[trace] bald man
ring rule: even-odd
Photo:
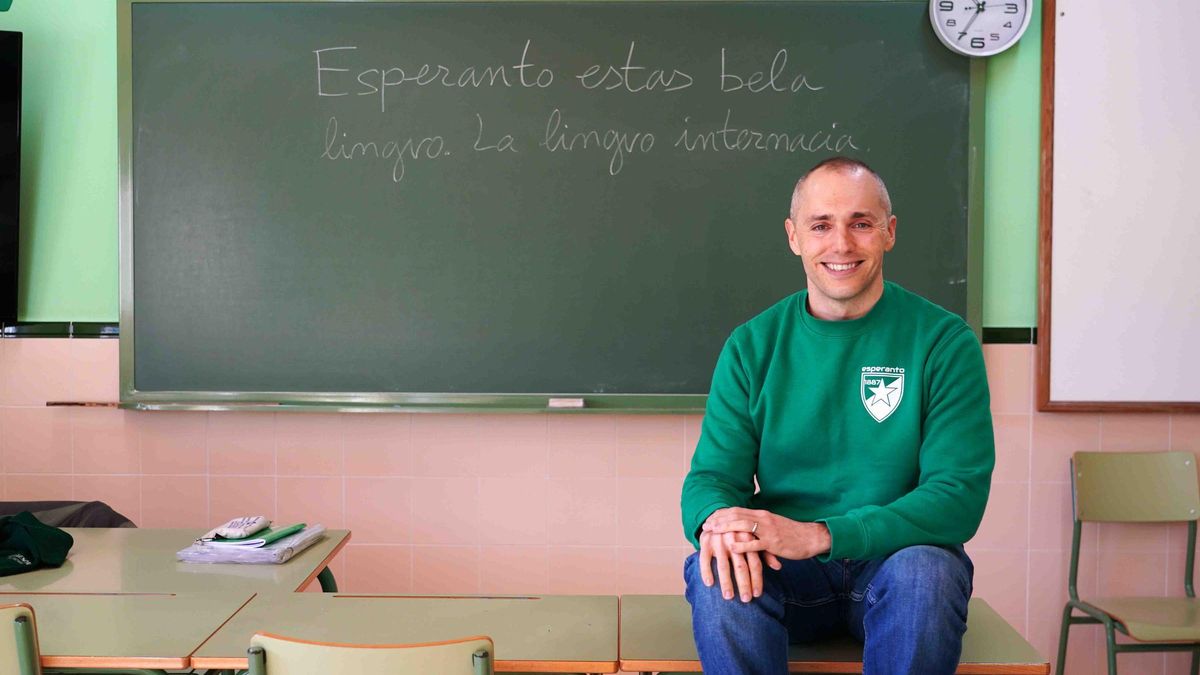
[[[838,156],[816,165],[797,182],[785,226],[789,247],[802,261],[808,285],[733,331],[717,361],[700,438],[681,494],[684,532],[698,549],[684,564],[696,645],[707,674],[786,674],[788,645],[847,633],[864,643],[864,673],[953,674],[960,656],[974,569],[962,546],[977,530],[986,502],[995,458],[988,389],[980,345],[966,323],[959,317],[882,278],[884,258],[896,243],[897,222],[884,181],[862,161]]]

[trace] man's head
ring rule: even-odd
[[[880,298],[883,288],[882,266],[884,253],[894,247],[897,218],[891,213],[890,198],[882,179],[862,161],[836,156],[818,164],[798,180],[793,193],[789,218],[784,222],[790,247],[795,254],[801,257],[808,280],[809,308],[815,317],[827,320],[844,320],[857,318],[867,313]]]

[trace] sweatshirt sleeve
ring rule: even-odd
[[[747,505],[754,492],[754,478],[759,447],[759,435],[750,415],[750,384],[743,367],[741,353],[731,337],[726,343],[716,365],[698,444],[693,457],[690,470],[683,484],[681,503],[682,518],[685,536],[698,548],[698,533],[703,523],[712,512],[721,508]]]
[[[995,452],[986,373],[981,349],[973,333],[964,326],[932,352],[927,370],[927,401],[921,432],[918,485],[912,491],[887,505],[861,507],[842,515],[824,520],[831,533],[832,548],[821,560],[837,558],[868,559],[884,556],[902,548],[915,545],[956,545],[964,543],[974,535],[981,521],[989,492]]]

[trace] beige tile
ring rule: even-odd
[[[479,478],[478,542],[485,545],[497,545],[544,546],[547,542],[547,478]]]
[[[547,541],[555,545],[615,545],[617,541],[617,479],[611,478],[579,479],[555,479],[547,481]]]
[[[73,490],[72,499],[82,501],[102,501],[121,514],[128,518],[136,524],[141,525],[141,477],[129,475],[75,475],[73,482]]]
[[[1190,414],[1177,414],[1171,415],[1170,424],[1170,450],[1185,450],[1200,454],[1200,414],[1192,413]]]
[[[0,455],[4,460],[4,471],[11,473],[71,473],[73,469],[71,441],[70,408],[29,407],[25,408],[0,408],[0,427],[4,432],[0,439]]]
[[[618,547],[617,594],[682,594],[684,589],[683,574],[683,562],[690,553],[690,549],[679,547]]]
[[[411,435],[412,414],[356,414],[343,416],[341,429],[344,455],[345,471],[346,475],[375,476],[399,476],[410,475],[412,466]]]
[[[1186,596],[1184,582],[1184,571],[1186,567],[1186,551],[1182,549],[1169,551],[1167,555],[1167,568],[1165,584],[1166,591],[1166,595],[1174,597],[1182,597]]]
[[[252,475],[273,476],[276,472],[275,434],[275,414],[252,412],[217,412],[209,415],[207,433],[207,443],[211,472],[220,475]]]
[[[1165,673],[1168,675],[1187,675],[1191,672],[1190,667],[1192,656],[1186,653],[1169,653],[1165,655]]]
[[[476,467],[483,443],[482,432],[475,416],[459,414],[418,414],[411,419],[412,472],[414,476],[437,477],[459,477],[476,476]]]
[[[985,344],[983,349],[991,398],[991,408],[994,414],[1027,414],[1033,411],[1033,363],[1035,348],[1031,345]]]
[[[409,546],[375,545],[368,546],[349,544],[343,554],[345,561],[345,575],[339,578],[339,590],[354,593],[401,593],[406,594],[412,592],[412,550]]]
[[[1069,482],[1069,460],[1074,453],[1080,451],[1100,451],[1100,416],[1095,414],[1067,413],[1038,413],[1032,417],[1031,479],[1035,481],[1060,482]]]
[[[205,441],[207,414],[200,412],[181,412],[151,411],[131,413],[126,420],[136,429],[139,451],[142,461],[142,469],[145,474],[163,474],[178,475],[207,473],[208,465]]]
[[[50,401],[77,401],[71,339],[20,338],[3,340],[4,348],[0,355],[3,360],[0,368],[0,405],[12,406],[41,406]]]
[[[616,431],[617,417],[610,415],[563,415],[548,416],[548,476],[558,478],[603,478],[616,476]]]
[[[1031,488],[1031,513],[1029,545],[1032,549],[1046,549],[1069,552],[1072,544],[1073,516],[1071,487],[1069,483],[1032,483]],[[1097,546],[1099,527],[1095,524],[1085,524],[1081,533],[1081,547],[1088,550],[1094,550]]]
[[[208,478],[210,511],[214,525],[222,523],[239,516],[261,515],[276,521],[276,480],[274,476],[234,476],[210,475]]]
[[[480,508],[478,478],[413,478],[411,483],[412,495],[412,543],[420,545],[477,544],[479,528],[478,521]]]
[[[1170,416],[1166,414],[1110,414],[1100,415],[1100,450],[1105,451],[1160,451],[1169,448]]]
[[[1069,554],[1058,551],[1029,551],[1028,576],[1029,617],[1032,625],[1037,621],[1055,621],[1060,617],[1068,597]],[[1077,586],[1080,596],[1086,598],[1096,596],[1097,578],[1094,552],[1082,554]]]
[[[1065,672],[1071,675],[1097,675],[1105,670],[1097,670],[1097,665],[1103,662],[1096,659],[1096,648],[1099,631],[1095,626],[1081,625],[1072,628],[1069,635]],[[1031,619],[1028,639],[1037,651],[1051,661],[1054,674],[1061,672],[1056,661],[1061,621],[1059,616],[1053,621]]]
[[[85,401],[110,402],[119,400],[119,341],[114,339],[75,339],[70,341],[70,353],[73,376],[72,388],[74,400]]]
[[[1163,654],[1159,653],[1133,654],[1118,654],[1118,673],[1133,673],[1137,675],[1163,675],[1165,659]],[[1097,672],[1105,672],[1105,642],[1101,637],[1098,641],[1097,649],[1097,661],[1099,665]]]
[[[617,559],[615,546],[549,546],[546,555],[547,562],[546,593],[563,594],[615,594],[617,586]]]
[[[618,502],[617,540],[620,547],[683,546],[687,544],[682,528],[679,506],[682,478],[621,478],[618,484]]]
[[[71,428],[74,471],[81,474],[132,474],[142,472],[141,459],[136,430],[129,420],[131,412],[113,408],[74,408],[71,413]]]
[[[73,476],[66,474],[9,474],[4,477],[6,500],[15,501],[73,500]]]
[[[692,457],[701,436],[703,421],[703,415],[689,415],[684,417],[684,472],[688,471],[690,468]]]
[[[277,499],[277,520],[281,523],[303,522],[309,524],[321,524],[328,528],[342,528],[344,524],[343,479],[339,477],[304,477],[280,476],[276,479]]]
[[[1166,595],[1166,553],[1106,550],[1102,548],[1099,552],[1097,586],[1097,594],[1105,597],[1131,595]]]
[[[1031,415],[994,415],[993,420],[995,436],[996,463],[992,478],[993,482],[1024,482],[1030,479]]]
[[[545,546],[493,546],[485,545],[480,547],[480,593],[491,594],[503,594],[534,595],[547,593],[547,550]]]
[[[343,466],[341,440],[340,416],[336,414],[295,413],[276,415],[275,430],[277,471],[280,476],[337,476],[342,474]]]
[[[478,546],[413,546],[412,551],[412,592],[418,594],[475,594],[480,592],[480,554]]]
[[[1098,523],[1097,527],[1099,532],[1098,539],[1098,544],[1101,550],[1128,550],[1150,552],[1164,552],[1168,549],[1171,524],[1157,523]]]
[[[205,528],[212,527],[213,523],[208,510],[208,493],[207,476],[174,476],[160,475],[143,477],[141,494],[142,512],[141,527],[158,528],[178,528],[182,527]]]
[[[993,483],[981,526],[971,541],[972,545],[977,548],[1024,550],[1027,546],[1029,519],[1028,515],[1029,503],[1029,489],[1026,483]]]
[[[548,463],[547,428],[547,415],[542,414],[526,415],[483,415],[478,417],[479,449],[474,474],[481,477],[545,477]]]
[[[628,415],[617,418],[617,471],[619,477],[654,478],[669,478],[682,477],[687,471],[682,467],[684,454],[690,454],[693,448],[684,449],[684,419],[680,416],[649,416]]]
[[[975,566],[973,595],[982,598],[1020,632],[1024,632],[1026,623],[1026,589],[1028,580],[1027,557],[1026,551],[981,550],[968,546],[967,550]]]
[[[406,545],[410,543],[412,504],[411,479],[406,477],[383,476],[379,477],[345,477],[346,493],[346,525],[353,533],[354,542],[362,544],[379,544]]]

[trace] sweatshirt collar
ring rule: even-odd
[[[806,329],[819,335],[831,337],[849,337],[864,334],[880,323],[882,317],[886,315],[891,298],[894,294],[893,284],[885,281],[882,295],[873,307],[863,316],[850,320],[830,321],[819,319],[811,315],[807,306],[808,290],[803,290],[797,296],[798,305],[795,309],[799,314]]]

